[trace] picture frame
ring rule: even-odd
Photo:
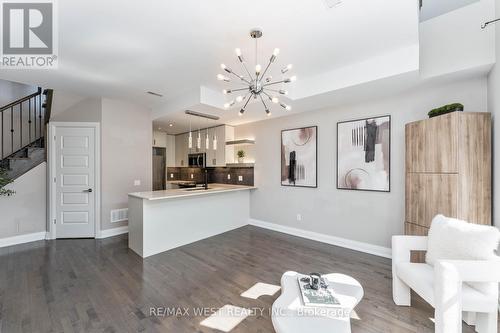
[[[344,190],[350,190],[380,192],[391,192],[391,157],[391,115],[378,116],[337,122],[337,150],[336,179],[337,189]]]
[[[318,188],[318,141],[317,137],[318,131],[318,126],[307,126],[296,128],[286,129],[281,131],[281,186],[293,187]]]

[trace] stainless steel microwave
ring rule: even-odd
[[[189,154],[188,157],[188,166],[191,167],[196,167],[205,168],[206,166],[206,153],[198,153],[196,154]]]

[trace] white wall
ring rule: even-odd
[[[151,149],[152,137],[152,126],[151,111],[141,106],[126,102],[103,98],[102,103],[101,142],[101,196],[102,200],[101,213],[101,230],[119,227],[127,224],[128,222],[110,223],[110,213],[112,209],[128,208],[128,192],[150,191],[152,187],[152,153]],[[134,180],[139,180],[142,184],[134,187]]]
[[[4,197],[0,197],[0,210],[1,214],[0,233],[0,239],[20,235],[46,231],[46,163],[42,163],[15,180],[14,183],[8,185],[7,188],[16,191],[15,195]]]
[[[493,18],[491,14],[494,10],[494,0],[482,0],[421,23],[419,27],[420,33],[420,72],[423,77],[430,77],[485,66],[491,66],[495,61],[494,38],[493,29],[481,30],[481,24],[489,18]]]
[[[101,230],[124,226],[128,222],[110,223],[110,213],[112,209],[127,208],[127,193],[151,189],[152,157],[151,153],[152,131],[151,113],[149,109],[127,102],[103,98],[89,98],[65,92],[55,91],[54,96],[54,107],[51,121],[68,122],[97,122],[101,124]],[[141,186],[134,186],[134,180],[140,180]]]
[[[4,80],[0,80],[0,106],[3,106],[21,98],[36,92],[38,88],[33,86],[28,85]]]
[[[452,102],[463,102],[467,111],[487,111],[487,90],[485,77],[450,84],[437,86],[430,86],[388,98],[360,104],[299,114],[243,125],[236,127],[236,139],[252,137],[257,141],[254,148],[255,160],[255,183],[258,189],[251,194],[251,217],[255,219],[382,246],[389,247],[391,235],[403,233],[404,213],[404,127],[406,123],[426,118],[426,114],[430,109]],[[391,114],[392,125],[391,142],[391,193],[384,193],[336,190],[336,124],[338,121]],[[280,131],[284,129],[300,127],[318,124],[318,189],[280,187]],[[298,213],[302,214],[302,222],[297,222],[296,217]]]
[[[490,25],[488,29],[496,31],[496,65],[490,73],[488,79],[488,107],[493,116],[493,198],[493,220],[496,226],[500,228],[500,173],[496,172],[500,170],[500,22],[494,25]],[[496,17],[500,17],[500,0],[496,0]]]
[[[55,91],[53,99],[54,103],[54,107],[51,114],[51,121],[56,122],[101,122],[102,103],[100,98],[85,98],[81,99],[76,96],[67,95],[57,91]]]

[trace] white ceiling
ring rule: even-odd
[[[422,0],[422,8],[420,14],[420,21],[425,21],[435,17],[468,5],[480,1],[478,0]]]
[[[64,90],[87,96],[101,96],[127,99],[157,109],[166,109],[173,99],[201,86],[218,91],[224,87],[215,78],[221,62],[237,69],[234,47],[240,47],[248,60],[253,62],[253,44],[247,34],[252,27],[261,27],[264,33],[259,43],[259,62],[264,63],[275,47],[280,47],[279,64],[293,63],[296,75],[303,82],[328,72],[340,74],[339,70],[391,52],[418,45],[418,5],[416,0],[345,0],[338,6],[329,9],[323,0],[256,0],[251,2],[240,0],[170,0],[166,1],[150,0],[134,1],[112,0],[59,0],[59,70],[2,70],[0,78]],[[164,94],[162,98],[146,95],[146,90]],[[337,75],[345,80],[347,75]],[[262,119],[260,114],[255,118]]]

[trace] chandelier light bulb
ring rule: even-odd
[[[282,74],[284,74],[293,68],[293,65],[292,64],[288,64],[287,66],[281,69]]]
[[[276,97],[272,97],[271,100],[273,103],[277,104],[279,101],[280,100]]]
[[[260,64],[258,64],[255,66],[255,70],[256,74],[260,74],[260,73],[262,69],[262,68]]]
[[[267,117],[271,116],[271,113],[269,109],[266,109],[265,111],[267,116],[269,116]]]
[[[222,64],[220,65],[221,69],[222,69],[228,73],[230,73],[231,75],[232,72],[233,71],[224,64]]]
[[[222,74],[217,74],[217,79],[220,81],[229,81],[229,79]]]
[[[297,77],[296,76],[292,76],[290,79],[291,82],[295,82],[297,79]]]
[[[236,98],[236,102],[241,102],[243,100],[243,96],[239,95],[241,96],[237,96]]]
[[[242,53],[241,54],[241,49],[240,48],[236,48],[235,51],[235,53],[237,57],[241,57]]]
[[[281,107],[282,107],[288,111],[292,110],[291,109],[291,106],[284,103],[280,103]]]
[[[275,48],[273,52],[273,54],[275,57],[279,55],[280,49],[279,48]]]
[[[225,96],[227,94],[230,93],[230,90],[224,89],[223,88],[222,92]]]
[[[235,101],[233,100],[224,104],[224,108],[227,109],[234,105],[235,103]]]
[[[288,91],[286,90],[281,89],[280,91],[279,89],[279,93],[283,95],[288,95]]]
[[[242,116],[245,111],[243,108],[241,110],[240,108],[239,115],[240,116]]]

